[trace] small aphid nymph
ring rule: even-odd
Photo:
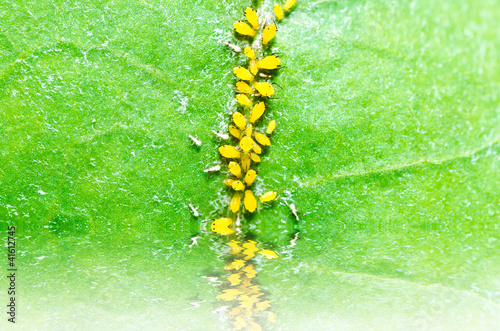
[[[273,10],[276,16],[277,20],[282,20],[284,15],[283,10],[281,6],[277,4],[273,8]]]
[[[200,215],[197,209],[190,203],[189,206],[194,217],[199,217]]]
[[[244,49],[244,53],[249,59],[254,60],[256,57],[256,55],[254,51],[251,46],[246,46]]]
[[[287,0],[284,5],[283,7],[285,11],[290,11],[290,10],[294,5],[296,1],[297,0]]]
[[[192,144],[198,146],[196,147],[201,147],[202,143],[198,138],[191,135],[188,135],[189,139],[194,143]]]
[[[220,165],[215,165],[217,166],[214,166],[204,169],[203,172],[208,173],[217,172],[221,170],[221,169]]]
[[[217,137],[223,140],[228,140],[229,138],[229,134],[225,133],[222,133],[218,131],[212,130],[213,134]]]

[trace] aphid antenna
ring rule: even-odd
[[[276,85],[282,89],[284,88],[278,84],[279,83],[274,82],[270,84],[275,85]]]
[[[278,100],[281,98],[277,97],[268,97],[269,100]]]

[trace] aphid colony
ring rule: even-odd
[[[242,46],[226,44],[232,51],[244,54],[245,64],[234,68],[233,73],[237,79],[236,86],[236,98],[237,108],[231,116],[231,123],[229,127],[229,134],[235,139],[235,146],[227,144],[220,147],[218,151],[227,164],[230,175],[224,182],[232,194],[229,207],[233,214],[240,215],[243,206],[245,211],[252,213],[257,209],[257,200],[252,190],[252,186],[257,176],[257,172],[252,167],[259,163],[264,149],[271,145],[270,138],[276,126],[276,120],[271,120],[265,125],[261,125],[264,120],[266,109],[266,100],[275,94],[275,89],[270,81],[280,67],[281,61],[277,55],[270,53],[269,45],[272,41],[277,31],[276,22],[282,20],[285,12],[289,11],[295,5],[295,0],[287,0],[283,7],[277,4],[273,8],[275,19],[270,15],[263,17],[256,12],[253,8],[247,7],[245,11],[245,21],[234,22],[234,30],[239,39],[247,45]],[[219,219],[213,222],[211,227],[213,231],[227,236],[235,232],[229,227],[232,223],[232,218],[228,217]],[[259,200],[263,203],[273,201],[278,194],[273,191],[269,191],[260,196]],[[265,127],[260,133],[255,127]]]

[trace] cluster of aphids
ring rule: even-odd
[[[219,148],[220,155],[227,161],[230,177],[223,182],[231,190],[232,197],[229,208],[232,212],[239,216],[243,205],[246,211],[252,213],[257,209],[257,200],[251,188],[257,176],[257,172],[252,167],[260,162],[263,149],[271,145],[270,137],[276,126],[276,121],[271,119],[265,127],[265,132],[258,132],[254,127],[264,120],[264,115],[266,111],[266,100],[275,94],[273,84],[269,82],[280,67],[281,60],[274,54],[270,54],[270,44],[277,32],[276,21],[282,20],[286,12],[290,11],[296,0],[287,0],[283,6],[276,4],[274,8],[275,21],[271,15],[262,18],[253,8],[247,7],[245,11],[246,21],[239,21],[233,24],[235,31],[240,40],[248,44],[244,46],[226,44],[232,51],[245,54],[245,65],[235,67],[233,71],[238,80],[236,84],[236,99],[238,108],[232,115],[232,119],[229,129],[229,133],[235,140],[235,146],[227,144]],[[235,233],[229,227],[232,223],[232,218],[223,218],[212,222],[212,230],[225,235]],[[261,203],[273,201],[278,194],[273,191],[269,191],[260,196]]]

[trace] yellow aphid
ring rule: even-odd
[[[252,213],[256,210],[257,206],[257,202],[256,199],[251,190],[246,190],[245,192],[244,201],[245,209],[250,212]]]
[[[289,11],[294,5],[296,1],[297,0],[287,0],[284,5],[285,6],[283,6],[286,11]]]
[[[240,210],[241,200],[241,198],[239,194],[235,194],[231,200],[230,204],[230,208],[233,213],[235,213]]]
[[[238,178],[240,178],[242,175],[241,168],[239,164],[233,161],[231,161],[228,166],[229,169],[232,174]]]
[[[254,144],[253,149],[255,153],[260,154],[262,153],[262,149],[258,144],[254,142]]]
[[[228,277],[228,281],[232,284],[230,285],[233,286],[237,285],[241,283],[241,275],[236,273],[232,274]]]
[[[252,60],[254,60],[256,57],[256,55],[254,51],[250,46],[246,46],[244,49],[244,54],[249,58]]]
[[[226,244],[230,247],[234,249],[229,253],[234,255],[239,253],[242,249],[239,245],[240,241],[237,241],[233,240]]]
[[[244,115],[239,112],[235,112],[232,116],[233,121],[240,130],[244,130],[246,126],[246,123]]]
[[[253,132],[253,126],[254,125],[251,124],[247,125],[245,132],[246,136],[251,136]]]
[[[268,137],[258,132],[255,132],[254,136],[258,143],[264,146],[268,146],[270,145],[270,141]]]
[[[267,134],[272,134],[274,130],[276,127],[276,122],[275,120],[271,120],[268,125],[266,131]]]
[[[263,96],[270,96],[274,94],[275,92],[273,87],[270,83],[264,82],[258,82],[254,84],[254,88]]]
[[[239,180],[237,180],[233,182],[232,187],[235,191],[243,191],[245,189],[245,185]]]
[[[250,71],[253,75],[257,75],[258,71],[258,69],[257,64],[255,60],[251,60],[249,63],[249,67]]]
[[[264,193],[260,198],[260,200],[262,203],[271,201],[275,199],[277,194],[273,191],[271,191]],[[246,180],[246,175],[245,177],[245,182]]]
[[[236,76],[237,77],[242,80],[248,81],[252,81],[254,78],[254,77],[250,72],[250,71],[243,67],[237,67],[233,69],[233,71]]]
[[[271,312],[267,312],[268,316],[268,321],[272,323],[276,323],[276,319],[277,315],[275,313]]]
[[[229,130],[230,134],[234,136],[235,138],[240,139],[241,139],[242,135],[241,131],[237,128],[236,127],[231,125],[229,128]]]
[[[256,306],[255,311],[261,311],[271,307],[270,304],[271,301],[269,300],[265,300],[267,301],[264,301],[256,303]]]
[[[257,29],[259,26],[257,12],[253,9],[249,7],[247,7],[245,12],[245,16],[248,21],[253,27],[255,29]]]
[[[234,28],[235,29],[237,33],[247,36],[252,37],[255,35],[255,30],[254,30],[247,24],[243,22],[239,21],[233,24]]]
[[[275,14],[277,19],[280,20],[282,20],[284,15],[283,12],[283,10],[281,6],[279,5],[275,5],[273,8]]]
[[[220,153],[223,157],[228,158],[240,158],[241,154],[241,152],[239,151],[234,147],[230,145],[225,145],[221,147],[220,146],[219,151]]]
[[[252,138],[248,136],[244,136],[240,141],[240,145],[241,149],[245,152],[248,152],[253,148],[254,142]]]
[[[255,252],[259,251],[259,248],[256,247],[256,242],[251,240],[241,246],[243,246],[245,248],[247,248],[241,253],[246,257],[243,259],[248,260],[252,258],[255,257]]]
[[[280,60],[277,56],[273,55],[271,55],[262,59],[257,62],[257,67],[261,69],[265,69],[270,70],[276,69],[280,64]]]
[[[257,272],[253,269],[253,265],[249,264],[251,265],[246,266],[243,270],[246,274],[247,278],[254,278],[256,276]]]
[[[261,162],[261,160],[260,156],[254,153],[250,153],[250,157],[253,162],[257,163]],[[234,189],[234,185],[233,183],[233,187]]]
[[[228,179],[230,178],[224,180],[224,184],[229,187],[233,187],[232,186],[234,182],[234,180],[232,179]]]
[[[229,265],[224,268],[227,270],[238,270],[242,268],[245,264],[245,261],[240,259],[234,261]],[[241,292],[240,294],[242,294]]]
[[[239,295],[245,293],[240,290],[236,289],[226,289],[228,290],[223,290],[224,293],[217,296],[217,298],[221,299],[225,301],[231,301]]]
[[[249,170],[246,174],[244,180],[247,186],[251,186],[256,178],[257,174],[255,170]]]
[[[252,103],[250,99],[249,99],[247,95],[243,94],[238,94],[236,98],[237,102],[242,105],[249,107],[253,104]]]
[[[229,235],[236,232],[228,227],[232,224],[232,220],[229,218],[220,218],[222,219],[218,219],[213,222],[212,221],[211,227],[212,231],[216,232],[223,235]]]
[[[266,45],[270,42],[269,41],[273,39],[277,31],[276,25],[275,24],[271,24],[264,29],[263,34],[262,40],[262,44]]]
[[[242,81],[238,81],[236,84],[236,88],[239,92],[247,94],[251,94],[253,93],[253,89],[246,83]]]
[[[278,256],[274,251],[268,250],[262,250],[259,253],[259,254],[263,254],[265,257],[269,259],[278,258]]]
[[[251,112],[251,115],[249,120],[251,123],[255,123],[263,114],[265,110],[265,104],[264,102],[260,102],[254,106]]]
[[[249,155],[248,154],[244,154],[241,159],[241,165],[242,169],[245,173],[249,171],[251,163],[251,160]],[[256,144],[254,141],[254,145]]]

